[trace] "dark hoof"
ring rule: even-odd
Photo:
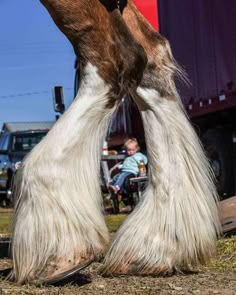
[[[0,278],[7,278],[10,274],[12,272],[12,268],[8,268],[6,269],[0,270]]]
[[[93,261],[94,263],[94,259],[93,259],[80,264],[72,268],[71,269],[56,275],[49,278],[39,278],[40,283],[45,284],[53,284],[64,281],[65,280],[73,276],[90,265]]]

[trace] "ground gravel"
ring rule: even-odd
[[[31,285],[18,286],[14,283],[0,279],[0,295],[10,294],[11,295],[17,295],[36,294],[34,295],[45,294],[49,295],[62,294],[86,294],[90,295],[111,294],[159,294],[163,295],[174,294],[215,294],[236,295],[236,271],[220,271],[210,267],[203,267],[196,272],[186,275],[175,275],[168,277],[155,277],[145,276],[147,277],[135,276],[103,277],[99,274],[99,268],[102,263],[94,263],[88,267],[88,268],[67,281],[53,286]],[[0,259],[0,269],[10,268],[12,263],[10,259]]]

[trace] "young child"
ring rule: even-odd
[[[147,157],[139,151],[140,149],[139,145],[136,139],[135,138],[131,138],[126,141],[124,145],[127,155],[127,156],[122,164],[118,164],[116,167],[122,171],[114,177],[111,185],[110,188],[114,193],[118,193],[123,187],[126,178],[130,175],[138,175],[139,171],[139,167],[140,161],[144,163],[146,166],[147,162]]]

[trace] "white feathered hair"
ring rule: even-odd
[[[104,266],[102,270],[105,274],[114,273],[164,274],[179,270],[187,270],[199,263],[205,263],[214,253],[216,240],[221,231],[217,202],[218,198],[214,183],[214,177],[199,140],[186,115],[175,86],[174,78],[176,74],[182,74],[173,57],[168,41],[155,31],[139,12],[130,0],[123,16],[130,30],[144,48],[148,57],[148,64],[144,72],[143,79],[136,92],[131,90],[131,94],[140,110],[143,122],[149,162],[148,171],[149,182],[140,203],[120,228],[105,258]]]
[[[149,181],[147,188],[142,197],[141,201],[124,223],[119,230],[105,258],[103,273],[120,273],[161,274],[170,273],[176,270],[181,271],[188,270],[199,263],[205,263],[213,254],[215,250],[215,243],[220,230],[220,224],[217,205],[217,196],[208,162],[204,154],[198,138],[185,115],[179,100],[175,101],[164,99],[154,90],[139,88],[135,98],[140,108],[144,124],[149,163],[148,175]],[[143,107],[145,101],[145,109]]]
[[[95,67],[88,64],[84,71],[83,80],[78,94],[74,101],[67,111],[55,124],[47,135],[32,151],[27,157],[17,178],[18,190],[16,194],[18,198],[13,227],[12,247],[13,263],[13,275],[18,283],[47,277],[47,270],[64,262],[71,266],[75,265],[85,258],[90,259],[103,251],[108,242],[108,231],[102,213],[102,200],[99,180],[100,172],[100,160],[103,143],[111,116],[116,106],[112,108],[108,107],[108,98],[109,88],[98,75]]]

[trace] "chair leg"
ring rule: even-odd
[[[111,196],[112,203],[114,212],[114,214],[116,214],[120,213],[119,204],[118,195],[114,193],[112,193]]]

